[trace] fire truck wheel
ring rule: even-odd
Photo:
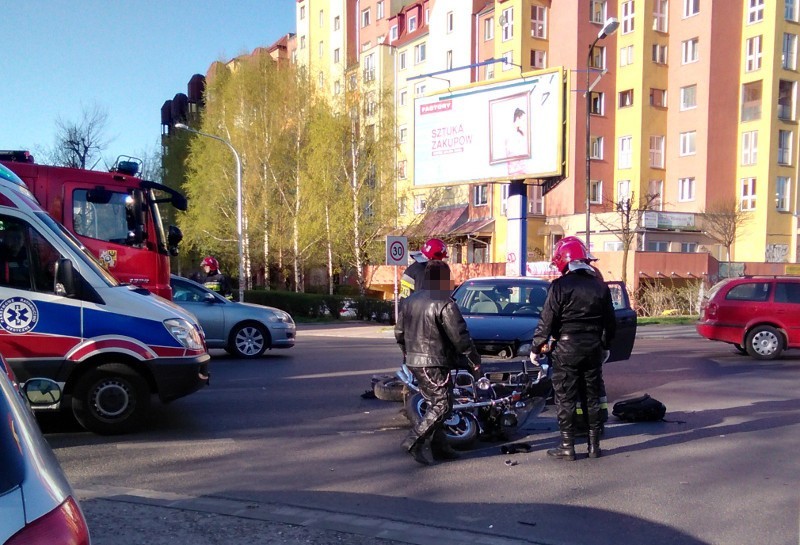
[[[123,364],[114,363],[101,365],[89,371],[79,379],[73,394],[72,408],[75,418],[84,428],[97,434],[108,435],[126,433],[135,429],[142,423],[149,409],[150,393],[147,382],[131,368]]]

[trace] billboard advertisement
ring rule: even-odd
[[[562,171],[564,116],[564,71],[560,68],[533,73],[518,79],[473,87],[417,99],[415,105],[414,185],[419,186],[486,180],[502,180],[546,177],[560,175]]]

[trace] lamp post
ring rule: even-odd
[[[614,33],[617,29],[619,25],[619,21],[615,17],[611,17],[606,20],[604,25],[590,46],[588,52],[587,61],[586,92],[586,147],[585,168],[586,172],[585,187],[586,193],[585,200],[586,230],[585,243],[587,248],[590,248],[590,207],[591,201],[590,197],[591,187],[591,134],[590,130],[591,120],[591,90],[594,84],[590,84],[591,62],[594,48],[598,41]],[[603,74],[602,72],[595,82],[595,85]]]
[[[244,283],[245,279],[244,270],[244,251],[243,247],[242,212],[242,178],[241,174],[242,170],[240,157],[237,151],[229,141],[221,137],[205,133],[194,129],[182,123],[175,123],[174,128],[183,130],[216,140],[225,144],[232,152],[236,160],[237,208],[237,231],[238,253],[239,286],[238,295],[239,302],[244,302]]]

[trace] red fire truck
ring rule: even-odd
[[[179,210],[185,211],[188,203],[182,194],[162,184],[137,178],[142,161],[129,157],[120,157],[110,172],[50,166],[37,164],[27,151],[0,151],[0,162],[23,180],[45,210],[83,243],[119,281],[141,286],[160,296],[171,300],[169,256],[177,254],[182,234],[176,226],[169,226],[166,237],[157,204],[167,202]]]

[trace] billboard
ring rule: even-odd
[[[558,69],[535,72],[518,79],[478,86],[421,98],[415,101],[414,185],[451,184],[472,181],[536,178],[560,175],[562,171],[564,116],[564,69]]]

